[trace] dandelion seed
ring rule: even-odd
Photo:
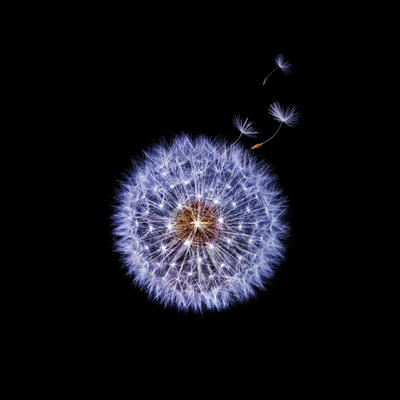
[[[243,134],[247,136],[257,135],[260,132],[255,128],[253,126],[253,122],[250,122],[247,117],[243,123],[243,121],[240,117],[239,115],[235,115],[233,119],[233,123],[236,128]]]
[[[225,155],[229,148],[230,148],[239,141],[242,135],[251,136],[252,136],[256,135],[260,133],[257,128],[253,127],[253,122],[249,121],[247,117],[243,122],[239,115],[235,115],[233,118],[233,123],[236,128],[240,131],[240,134],[236,141],[224,152],[224,156]]]
[[[272,70],[264,80],[263,83],[263,85],[265,85],[268,78],[272,73],[278,69],[281,69],[284,74],[286,75],[290,75],[292,71],[292,64],[287,61],[285,61],[283,54],[279,53],[275,58],[275,63],[277,66],[276,68]]]
[[[297,106],[291,107],[293,108],[288,107],[286,110],[276,101],[271,104],[269,108],[269,112],[274,118],[274,119],[286,124],[286,125],[290,127],[294,127],[298,122],[299,117],[301,113],[297,110]]]
[[[292,71],[292,64],[284,60],[284,58],[283,54],[278,54],[276,58],[275,57],[275,62],[285,75],[290,75]]]
[[[276,101],[271,104],[269,108],[269,112],[274,118],[276,120],[281,122],[276,132],[267,140],[261,143],[255,145],[250,149],[255,149],[260,147],[264,144],[271,140],[278,132],[283,124],[284,124],[290,127],[295,127],[299,119],[300,113],[297,109],[297,106],[290,108],[290,105],[286,110]]]

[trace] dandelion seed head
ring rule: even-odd
[[[285,245],[289,230],[286,220],[286,201],[270,165],[258,159],[254,153],[240,145],[231,146],[223,140],[183,134],[174,138],[169,142],[163,140],[144,153],[144,157],[133,161],[132,167],[122,181],[117,195],[112,217],[115,248],[134,283],[148,294],[149,298],[182,311],[198,312],[227,309],[234,303],[247,301],[257,295],[257,289],[264,288],[285,256]],[[243,184],[245,178],[246,183],[245,190]],[[217,166],[219,173],[214,173]]]

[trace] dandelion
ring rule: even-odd
[[[269,112],[274,118],[276,120],[281,122],[277,130],[269,139],[264,142],[255,145],[251,148],[254,149],[261,147],[264,144],[271,140],[278,132],[283,124],[284,124],[290,127],[295,127],[299,119],[300,113],[297,109],[297,106],[290,108],[288,106],[286,110],[276,101],[271,104],[269,108]]]
[[[232,145],[220,139],[200,136],[195,139],[185,134],[175,136],[170,143],[165,140],[146,151],[141,159],[133,161],[132,166],[120,183],[112,217],[115,250],[119,253],[132,282],[147,293],[150,299],[182,311],[202,312],[206,310],[226,310],[235,303],[246,301],[256,296],[258,290],[264,289],[285,257],[285,243],[290,231],[286,221],[286,201],[269,164],[260,161],[251,152],[236,144],[243,135],[251,137],[260,133],[252,122],[235,114],[232,122],[241,134]],[[276,132],[267,141],[254,145],[252,149],[258,148],[273,138],[284,124],[294,128],[300,116],[295,106],[285,109],[277,102],[273,102],[268,111],[280,124]],[[277,66],[264,80],[263,85],[274,71],[279,68],[288,76],[291,71],[291,64],[285,60],[281,53],[274,59]]]
[[[285,61],[283,54],[278,54],[275,59],[275,63],[277,66],[276,68],[272,70],[264,80],[263,83],[263,85],[265,85],[268,78],[272,73],[278,69],[281,69],[282,71],[285,75],[290,75],[292,71],[292,64],[287,61]]]
[[[233,147],[223,140],[201,136],[194,139],[188,135],[184,134],[176,137],[169,143],[164,140],[145,152],[143,158],[133,162],[132,167],[121,182],[112,216],[115,250],[119,252],[129,275],[135,285],[147,292],[149,298],[182,311],[202,312],[206,310],[223,310],[238,302],[244,302],[255,296],[258,289],[264,288],[284,258],[285,244],[289,229],[286,220],[286,199],[283,195],[270,165],[259,160],[249,151],[238,145]],[[243,135],[251,135],[257,133],[250,122],[236,117],[234,123]],[[226,157],[219,157],[218,153],[225,150]]]

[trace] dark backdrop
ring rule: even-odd
[[[311,241],[308,211],[310,204],[310,157],[314,151],[310,148],[307,78],[309,66],[301,33],[288,38],[267,31],[262,24],[247,27],[244,31],[233,26],[228,28],[191,26],[188,22],[181,27],[166,25],[155,33],[113,23],[110,28],[90,29],[72,40],[65,38],[65,52],[57,62],[64,70],[59,90],[65,94],[61,123],[60,138],[66,145],[62,152],[70,172],[70,190],[65,191],[74,212],[73,227],[67,234],[67,247],[75,256],[64,272],[73,285],[63,296],[64,311],[75,321],[99,331],[106,327],[131,334],[151,325],[167,327],[179,324],[201,326],[223,323],[233,323],[245,327],[256,327],[261,332],[293,326],[302,321],[316,318],[312,297],[318,279],[310,265]],[[284,192],[289,197],[291,236],[286,259],[277,271],[275,277],[258,296],[245,304],[239,304],[224,312],[206,312],[202,315],[184,314],[149,301],[146,294],[133,286],[126,275],[118,255],[113,251],[110,218],[117,180],[130,165],[131,159],[162,136],[169,138],[172,134],[184,132],[214,136],[223,135],[233,142],[239,135],[232,123],[233,114],[251,118],[261,130],[260,141],[267,139],[279,125],[268,113],[268,106],[276,100],[287,106],[297,105],[302,114],[297,128],[283,127],[273,140],[256,151],[274,166]],[[273,73],[264,87],[261,82],[275,66],[274,59],[280,52],[293,64],[293,73],[287,77],[279,69]],[[242,143],[250,147],[258,142],[254,139],[243,136]]]

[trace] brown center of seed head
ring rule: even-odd
[[[220,233],[220,229],[218,225],[218,215],[214,207],[202,201],[196,200],[185,204],[178,212],[175,217],[175,229],[177,237],[181,240],[189,243],[195,246],[203,246],[215,242],[218,238]]]

